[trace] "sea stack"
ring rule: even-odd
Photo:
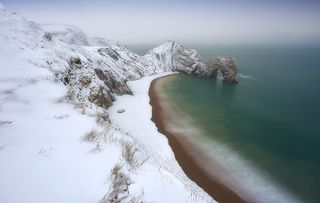
[[[237,66],[233,57],[226,58],[222,57],[218,57],[213,60],[207,62],[207,64],[209,71],[211,68],[212,72],[212,77],[216,78],[218,74],[218,70],[219,71],[222,73],[223,77],[223,82],[226,83],[232,83],[237,84],[239,83],[236,77],[237,75]]]

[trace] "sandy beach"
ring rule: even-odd
[[[217,201],[222,202],[230,203],[237,202],[237,203],[246,202],[237,194],[224,184],[220,182],[217,178],[212,176],[212,174],[208,174],[201,166],[197,161],[197,157],[195,157],[190,153],[188,153],[188,148],[193,144],[186,140],[182,140],[180,136],[176,132],[172,132],[165,123],[164,120],[170,119],[170,117],[164,109],[163,101],[161,101],[161,97],[158,90],[159,84],[164,78],[177,77],[174,75],[166,76],[153,80],[150,86],[149,93],[150,99],[150,103],[152,107],[152,119],[155,123],[160,133],[164,134],[166,136],[178,162],[187,176],[195,182]]]

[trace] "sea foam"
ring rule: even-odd
[[[246,79],[248,79],[254,77],[252,75],[242,74],[238,74],[237,73],[238,77]]]

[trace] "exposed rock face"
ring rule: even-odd
[[[94,104],[99,107],[103,108],[107,108],[111,106],[114,99],[113,95],[111,93],[110,89],[108,89],[104,82],[98,78],[94,70],[90,68],[88,64],[84,63],[78,58],[71,58],[69,62],[70,68],[59,77],[64,83],[65,85],[69,86],[69,96],[73,100],[77,101],[81,103],[85,103],[88,101]]]
[[[108,88],[109,88],[112,93],[115,93],[119,95],[128,94],[132,94],[131,90],[129,88],[126,83],[126,81],[117,80],[117,78],[113,76],[112,72],[100,69],[94,69],[95,72],[98,78],[103,81]]]

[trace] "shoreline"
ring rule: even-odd
[[[164,108],[161,104],[161,100],[159,95],[157,91],[157,82],[166,77],[174,77],[173,75],[169,75],[154,79],[151,83],[149,89],[150,104],[152,107],[152,120],[155,124],[158,129],[158,131],[167,137],[170,146],[174,153],[176,159],[180,166],[187,176],[205,191],[214,199],[219,202],[226,203],[246,203],[238,194],[233,191],[227,186],[219,181],[218,178],[214,177],[210,174],[197,162],[195,157],[188,153],[188,147],[185,145],[190,145],[190,143],[186,143],[186,141],[182,141],[176,134],[171,132],[167,129],[165,124],[164,119],[168,117],[165,112]]]

